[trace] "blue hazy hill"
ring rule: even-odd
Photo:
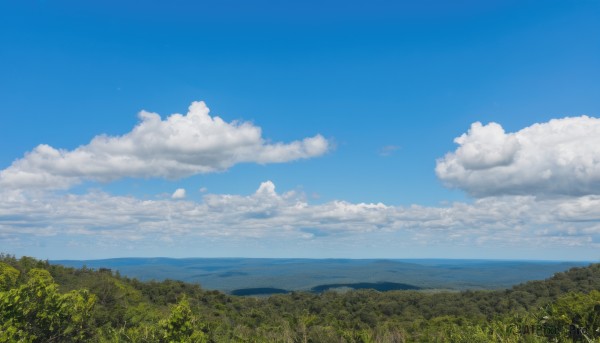
[[[370,288],[383,290],[400,289],[500,289],[531,280],[544,279],[573,267],[589,265],[588,262],[528,261],[472,260],[437,259],[322,259],[272,258],[187,258],[183,259],[163,258],[116,258],[99,260],[56,260],[50,262],[72,267],[108,268],[132,278],[143,280],[157,280],[172,279],[198,283],[205,289],[214,289],[236,294],[252,294],[252,289],[261,294],[300,290],[313,291],[339,288]]]

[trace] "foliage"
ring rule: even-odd
[[[444,292],[355,290],[342,293],[328,291],[321,294],[298,292],[257,298],[233,296],[216,291],[203,290],[200,286],[172,280],[143,282],[118,275],[109,270],[76,269],[53,265],[26,257],[18,259],[0,254],[0,342],[151,342],[162,343],[203,342],[474,342],[600,342],[600,264],[556,274],[548,280],[525,283],[507,290],[487,291]]]
[[[74,291],[64,294],[60,294],[56,285],[48,271],[40,269],[31,269],[28,274],[28,280],[25,284],[0,293],[0,342],[81,342],[86,341],[91,337],[93,324],[91,316],[96,297],[85,290]]]
[[[162,341],[170,343],[197,342],[207,342],[207,338],[203,331],[201,331],[201,327],[197,321],[190,308],[189,303],[185,297],[174,307],[173,307],[168,318],[159,322],[159,324],[163,333]]]
[[[4,291],[9,289],[15,286],[20,273],[17,269],[5,263],[0,262],[0,291]]]

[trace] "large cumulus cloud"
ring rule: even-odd
[[[448,186],[462,189],[476,197],[502,195],[579,196],[583,195],[600,194],[600,119],[586,116],[555,119],[545,123],[536,124],[513,133],[506,133],[498,123],[483,125],[478,122],[473,124],[468,132],[454,140],[460,147],[437,161],[436,174]]]
[[[126,177],[159,177],[173,179],[201,173],[207,173],[225,170],[238,163],[251,162],[260,164],[285,162],[319,156],[328,151],[330,144],[325,138],[319,135],[288,143],[269,143],[262,137],[261,128],[247,122],[225,122],[219,117],[210,117],[208,108],[204,102],[193,102],[186,115],[174,114],[163,120],[158,114],[143,111],[139,114],[140,122],[132,131],[124,135],[114,137],[103,135],[95,137],[89,144],[81,146],[71,151],[57,149],[48,145],[42,144],[0,172],[0,187],[11,188],[67,188],[84,180],[108,181]]]

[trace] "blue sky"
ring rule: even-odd
[[[1,2],[0,13],[0,251],[44,258],[93,258],[127,256],[367,257],[505,258],[597,260],[600,256],[600,118],[600,1],[325,1],[181,1],[118,2],[42,1]]]

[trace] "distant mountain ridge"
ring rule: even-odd
[[[265,289],[274,289],[276,293],[301,290],[318,292],[331,288],[341,287],[378,289],[377,285],[386,284],[389,289],[450,289],[454,290],[477,289],[502,289],[527,281],[544,279],[573,267],[586,266],[589,262],[525,261],[418,259],[308,259],[286,258],[189,258],[179,259],[158,257],[156,258],[121,258],[98,260],[55,260],[50,263],[79,268],[83,266],[96,269],[107,268],[119,272],[123,275],[146,281],[171,279],[200,284],[204,289],[213,289],[236,294],[247,293],[249,289],[255,289],[262,293]]]

